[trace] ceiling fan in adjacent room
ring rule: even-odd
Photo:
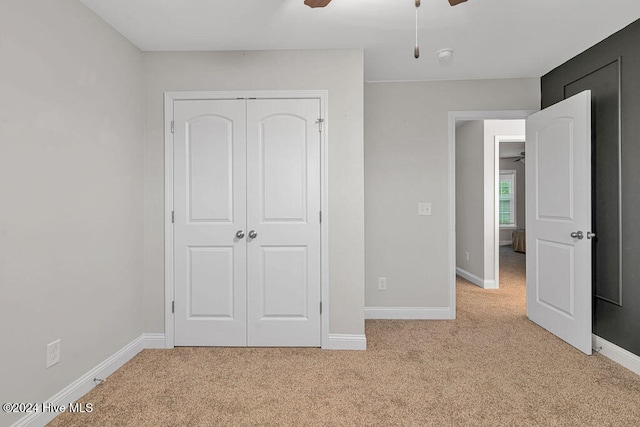
[[[331,1],[332,0],[304,0],[304,4],[312,8],[319,8],[327,6]],[[456,5],[468,1],[466,0],[448,0],[448,1],[452,7]]]
[[[525,161],[525,153],[524,151],[520,153],[520,155],[515,156],[503,157],[499,157],[502,159],[506,159],[513,160],[513,162],[520,162],[524,163]]]

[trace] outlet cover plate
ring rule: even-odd
[[[48,344],[47,343],[46,363],[46,367],[49,368],[54,365],[60,362],[60,357],[61,339],[58,339]]]

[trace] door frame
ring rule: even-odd
[[[174,101],[185,100],[269,99],[318,99],[320,103],[320,157],[320,204],[322,213],[320,242],[321,248],[320,252],[321,298],[322,307],[321,322],[321,349],[329,348],[330,312],[330,299],[329,292],[330,288],[328,242],[329,236],[328,167],[328,90],[313,90],[309,91],[295,90],[288,90],[266,91],[254,90],[256,91],[170,91],[164,92],[164,191],[165,200],[164,207],[164,234],[165,252],[164,263],[165,301],[164,305],[165,327],[165,343],[164,348],[174,348],[175,336],[173,307],[175,285],[174,274],[174,243],[172,214],[174,202],[173,179],[173,134],[172,129]]]
[[[449,301],[450,319],[456,319],[456,202],[456,194],[455,190],[456,186],[455,152],[456,126],[456,121],[483,120],[504,120],[525,119],[530,115],[540,110],[481,110],[477,111],[450,111],[448,115],[449,137],[449,188],[448,190],[449,198]],[[496,231],[494,239],[494,253],[499,254],[499,230],[496,223]],[[497,258],[494,267],[496,269],[494,277],[498,277],[498,262]]]

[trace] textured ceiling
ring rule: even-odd
[[[421,58],[413,59],[415,12],[412,0],[333,0],[325,9],[312,9],[297,0],[80,0],[141,49],[146,51],[207,50],[322,49],[363,48],[365,53],[365,81],[435,80],[538,77],[601,40],[640,18],[640,0],[472,0],[451,8],[446,0],[423,0],[419,12],[419,39]],[[451,64],[440,64],[436,57],[436,51],[442,48],[451,48],[455,51]]]

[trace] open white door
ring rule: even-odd
[[[583,352],[590,355],[592,351],[592,292],[591,189],[591,91],[585,91],[534,114],[526,120],[526,142],[527,164],[526,170],[527,252],[526,262],[527,274],[527,316],[533,321]]]

